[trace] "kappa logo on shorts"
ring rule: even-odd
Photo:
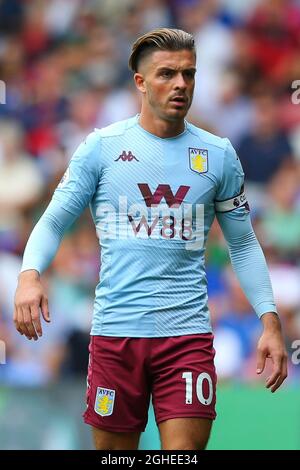
[[[97,387],[97,391],[96,396],[94,409],[96,413],[104,417],[104,416],[108,416],[112,415],[114,406],[115,396],[115,390],[107,389],[108,388]]]

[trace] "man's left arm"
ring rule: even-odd
[[[263,332],[259,340],[257,348],[257,373],[261,374],[265,367],[266,359],[271,357],[272,365],[272,374],[267,380],[266,385],[273,393],[277,390],[287,376],[287,356],[282,333],[280,320],[278,316],[274,300],[269,273],[264,254],[253,230],[250,218],[249,209],[243,189],[244,176],[241,165],[230,142],[225,156],[223,177],[215,205],[216,215],[228,245],[232,265],[241,286],[250,303],[263,324]]]
[[[273,298],[273,294],[268,270],[264,255],[260,245],[252,228],[249,215],[243,216],[239,220],[236,213],[218,213],[217,217],[228,245],[232,265],[244,292],[252,306],[261,320],[263,325],[263,332],[259,340],[257,348],[257,374],[263,373],[267,357],[271,358],[273,367],[272,374],[267,380],[266,386],[273,392],[280,386],[287,376],[287,355],[282,334],[281,325]]]

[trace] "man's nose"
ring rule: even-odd
[[[183,75],[180,73],[179,72],[176,76],[175,87],[177,89],[186,89],[187,85]]]

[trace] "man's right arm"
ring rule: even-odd
[[[40,273],[44,272],[50,264],[54,257],[58,249],[66,229],[76,220],[77,216],[73,214],[61,207],[61,203],[54,199],[53,198],[48,207],[34,228],[30,236],[25,249],[21,271],[21,274],[25,271],[34,269]]]
[[[42,334],[42,329],[40,319],[39,310],[40,308],[44,319],[49,322],[48,300],[40,280],[40,275],[49,265],[53,259],[58,249],[64,233],[67,228],[74,222],[76,216],[63,209],[58,201],[52,200],[44,213],[34,228],[30,236],[25,249],[21,271],[18,280],[18,286],[16,292],[15,299],[14,320],[16,328],[21,335],[25,334],[28,339],[38,339]]]
[[[40,281],[40,274],[49,266],[57,251],[65,231],[79,216],[88,204],[96,191],[100,175],[99,161],[100,149],[100,138],[98,133],[93,131],[78,148],[72,158],[69,166],[61,182],[58,186],[48,207],[35,227],[30,236],[24,253],[23,262],[15,297],[14,321],[17,330],[29,339],[38,339],[42,334],[39,311],[40,309],[45,320],[49,322],[48,302],[42,285]]]

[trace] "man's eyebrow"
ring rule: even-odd
[[[166,70],[171,71],[176,70],[176,68],[169,66],[160,66],[156,69],[159,71],[163,71]]]
[[[179,71],[177,70],[186,71],[190,71],[196,73],[196,69],[195,67],[191,67],[183,68],[183,69],[175,67],[169,66],[159,66],[157,69],[157,71]]]
[[[196,73],[197,69],[194,67],[189,67],[183,70],[186,71],[190,71],[194,73]]]

